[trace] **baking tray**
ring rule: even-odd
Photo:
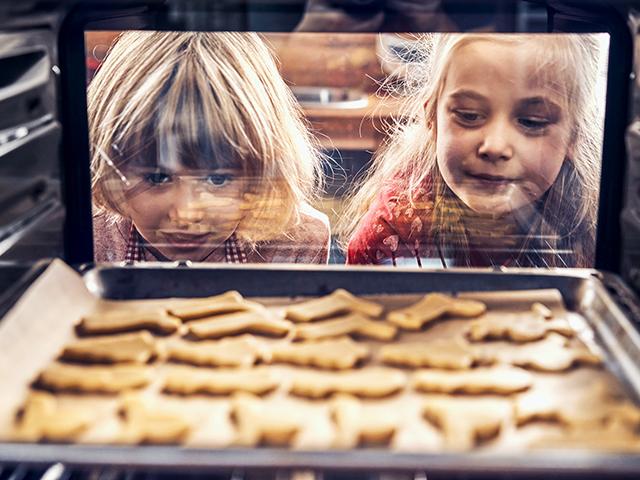
[[[607,367],[626,387],[631,398],[640,402],[640,337],[629,316],[620,307],[607,287],[615,278],[594,270],[566,269],[557,271],[526,269],[490,271],[474,269],[426,270],[378,267],[243,266],[219,266],[176,263],[164,264],[83,266],[80,270],[88,290],[96,297],[115,300],[207,296],[234,289],[249,297],[322,295],[343,287],[357,294],[422,293],[432,291],[454,292],[504,290],[510,291],[554,288],[560,291],[568,309],[579,313],[587,320],[607,358]],[[77,467],[103,465],[151,470],[227,471],[240,467],[246,469],[307,469],[348,471],[407,472],[424,471],[435,474],[462,474],[468,477],[508,473],[512,476],[552,474],[556,477],[600,478],[604,475],[640,475],[640,456],[572,450],[500,454],[484,452],[466,453],[400,453],[379,449],[363,449],[347,451],[295,451],[272,448],[246,449],[200,449],[158,446],[105,446],[1,443],[0,462],[42,464],[58,462]],[[618,281],[617,290],[625,288]]]

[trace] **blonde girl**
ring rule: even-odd
[[[271,53],[258,35],[251,33],[153,32],[131,31],[120,35],[88,88],[88,101],[94,217],[94,241],[96,261],[136,261],[185,260],[215,262],[298,262],[325,263],[328,257],[329,229],[327,217],[309,206],[320,186],[321,157],[301,118],[293,96],[281,78]]]
[[[374,159],[373,167],[348,208],[342,230],[348,242],[348,264],[401,264],[445,266],[593,267],[602,138],[604,97],[597,87],[606,37],[600,35],[464,34],[436,34],[419,38],[417,44],[423,58],[408,67],[407,94],[403,113],[390,140]]]

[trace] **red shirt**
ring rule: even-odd
[[[431,227],[430,220],[433,207],[433,202],[430,181],[416,191],[412,202],[408,195],[405,181],[399,179],[384,186],[376,199],[360,222],[348,245],[347,264],[381,264],[386,263],[395,265],[398,258],[412,258],[421,267],[421,257],[438,257],[429,235]]]
[[[434,205],[431,181],[428,178],[423,187],[417,189],[411,202],[405,181],[398,179],[384,186],[359,224],[348,245],[347,264],[376,264],[397,265],[399,259],[410,260],[402,264],[421,267],[424,259],[435,260],[429,267],[454,266],[468,266],[483,267],[500,265],[521,267],[542,266],[549,265],[537,253],[535,247],[531,247],[521,255],[504,254],[497,256],[495,250],[483,248],[470,248],[463,251],[455,251],[448,247],[446,254],[438,250],[432,229],[432,217]],[[464,235],[465,227],[461,219],[459,207],[454,207],[448,211],[448,224],[456,226]],[[520,236],[506,230],[494,232],[501,238],[512,238],[515,243]]]

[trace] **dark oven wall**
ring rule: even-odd
[[[625,204],[622,214],[622,271],[625,278],[633,287],[636,292],[640,292],[640,77],[638,73],[638,68],[640,59],[639,55],[640,23],[640,2],[635,1],[630,11],[630,24],[634,30],[635,42],[634,77],[632,99],[632,118],[626,134],[627,162],[625,189]]]
[[[59,154],[61,126],[57,119],[56,90],[56,78],[59,71],[56,60],[56,26],[61,10],[51,5],[47,8],[36,7],[36,2],[4,3],[0,7],[0,263],[5,264],[28,264],[40,258],[59,256],[62,251],[62,229],[64,214],[61,201]]]

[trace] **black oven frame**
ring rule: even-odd
[[[66,209],[64,229],[64,255],[67,262],[74,265],[93,262],[92,209],[85,71],[84,31],[88,29],[116,30],[123,29],[186,30],[184,18],[157,0],[110,1],[100,0],[79,4],[69,11],[61,25],[58,46],[61,73],[59,104],[62,123],[62,193]],[[603,150],[596,245],[595,269],[621,273],[622,242],[620,215],[624,206],[626,161],[625,134],[630,118],[630,106],[632,95],[633,35],[624,11],[605,1],[560,2],[549,0],[545,2],[548,10],[548,31],[563,32],[607,32],[610,37]],[[272,15],[289,14],[293,6],[285,0],[263,1],[254,4],[247,0],[228,0],[224,2],[213,1],[204,13],[216,20],[209,30],[243,30],[243,24],[239,19],[251,9]],[[515,30],[499,25],[499,32],[512,32]],[[490,0],[482,4],[506,4],[499,0]],[[189,10],[187,1],[186,13],[197,15],[198,11]],[[517,0],[506,2],[516,5]]]

